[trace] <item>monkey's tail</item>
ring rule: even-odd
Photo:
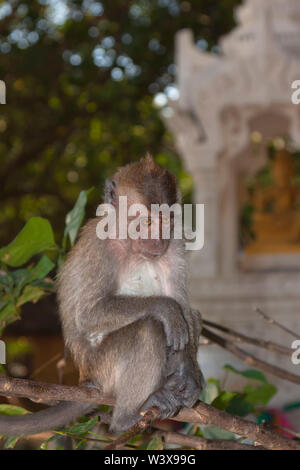
[[[34,434],[45,431],[56,430],[64,426],[95,409],[95,404],[76,402],[68,402],[60,402],[59,404],[37,412],[20,416],[8,416],[0,415],[0,435],[7,436],[18,436]]]

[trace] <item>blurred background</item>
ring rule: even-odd
[[[0,77],[7,85],[7,105],[0,108],[0,205],[0,245],[8,243],[30,217],[40,215],[50,219],[58,236],[62,236],[65,214],[74,204],[80,190],[84,188],[97,187],[89,201],[89,215],[94,215],[96,206],[99,201],[104,180],[117,166],[138,159],[148,151],[154,154],[158,162],[177,174],[186,199],[191,197],[192,180],[185,171],[175,150],[172,138],[163,124],[158,111],[167,99],[176,100],[178,96],[174,58],[174,39],[177,31],[187,27],[192,29],[199,47],[214,51],[218,38],[234,26],[233,8],[239,1],[227,0],[223,2],[203,0],[185,1],[170,0],[138,1],[66,1],[62,0],[16,1],[0,1]]]
[[[176,174],[186,203],[196,202],[205,204],[205,229],[204,250],[188,254],[192,306],[199,308],[205,317],[253,336],[275,341],[284,346],[286,355],[247,346],[246,351],[297,375],[298,371],[289,354],[292,339],[300,339],[299,307],[300,303],[300,111],[291,100],[293,80],[300,79],[300,4],[294,0],[143,0],[131,1],[12,0],[0,2],[0,79],[6,83],[6,105],[0,105],[0,248],[1,274],[0,285],[0,329],[8,346],[4,374],[55,382],[76,383],[76,374],[71,364],[62,362],[63,348],[52,280],[85,217],[93,217],[102,195],[104,181],[118,166],[137,160],[147,152],[152,153],[157,162]],[[57,251],[51,254],[52,232],[48,232],[47,259],[36,256],[44,250],[31,254],[41,276],[33,281],[28,273],[31,269],[29,255],[10,264],[5,257],[7,246],[33,217],[43,217],[51,223]],[[246,368],[245,364],[213,344],[202,344],[198,357],[206,378],[214,377],[216,398],[221,389],[240,390],[245,402],[245,375],[236,371]],[[254,389],[260,413],[272,398],[273,414],[292,409],[295,429],[299,431],[299,386],[268,374],[258,394]],[[282,329],[272,330],[254,310],[257,306],[296,333],[293,338]],[[78,216],[75,236],[71,232],[66,216]],[[241,417],[253,411],[249,399]],[[27,287],[25,301],[19,298]]]
[[[93,217],[102,196],[104,179],[113,173],[116,167],[138,159],[149,150],[159,162],[177,175],[185,201],[192,202],[193,181],[176,150],[172,136],[163,123],[163,113],[168,113],[168,103],[178,101],[179,93],[176,83],[175,34],[183,28],[191,28],[198,48],[218,54],[217,39],[235,26],[233,8],[240,2],[232,0],[222,2],[207,0],[180,1],[176,0],[133,1],[51,0],[25,1],[0,1],[0,79],[6,83],[6,104],[0,107],[0,246],[7,245],[33,216],[49,219],[57,244],[63,238],[66,214],[72,209],[81,190],[94,187],[86,204],[86,217]],[[49,295],[36,304],[30,302],[22,306],[22,313],[15,308],[13,319],[5,329],[7,348],[7,368],[12,375],[28,377],[43,364],[62,352],[63,348],[54,295]],[[55,360],[36,377],[57,382]],[[69,377],[65,373],[65,381],[77,382],[72,369]],[[53,280],[56,273],[55,268],[51,274]]]

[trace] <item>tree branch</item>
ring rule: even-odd
[[[188,447],[199,450],[264,450],[265,448],[261,446],[253,446],[229,440],[207,439],[200,437],[182,434],[174,432],[158,432],[157,435],[163,438],[165,443],[178,445],[184,447]]]
[[[255,312],[259,314],[262,318],[270,324],[275,325],[279,328],[281,329],[292,336],[294,338],[299,338],[300,336],[300,335],[297,334],[297,332],[291,330],[284,325],[283,325],[275,320],[264,312],[259,308],[254,308]]]
[[[290,356],[291,354],[291,350],[285,346],[272,342],[263,340],[259,338],[255,338],[247,336],[232,329],[207,320],[203,319],[203,323],[207,326],[212,328],[217,329],[231,336],[234,341],[241,343],[246,343],[250,344],[266,349],[270,351],[275,351],[282,354]]]
[[[300,450],[300,443],[295,440],[289,439],[270,430],[268,428],[229,414],[204,403],[200,402],[193,408],[182,408],[178,414],[171,419],[176,421],[187,422],[206,425],[215,425],[221,428],[237,434],[251,439],[268,449],[289,450]],[[20,396],[45,400],[55,400],[87,402],[110,405],[115,405],[115,400],[111,397],[107,397],[98,389],[79,386],[65,386],[22,379],[18,379],[0,376],[0,394],[7,396]]]
[[[265,371],[281,378],[288,381],[298,384],[300,384],[300,377],[290,372],[277,367],[257,358],[251,354],[242,350],[232,343],[226,339],[216,334],[205,328],[203,328],[201,332],[203,336],[217,344],[223,348],[231,352],[236,356],[252,367],[255,366]]]
[[[102,403],[108,405],[115,405],[115,400],[104,395],[101,390],[93,387],[71,386],[63,385],[65,386],[49,383],[8,377],[0,375],[0,395],[6,396],[25,397],[33,400],[44,401],[72,401],[98,403]]]

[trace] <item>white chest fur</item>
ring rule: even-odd
[[[118,293],[120,295],[151,296],[152,295],[168,295],[168,288],[165,276],[159,264],[154,262],[146,261],[133,268],[124,280],[121,279],[121,283]]]
[[[116,294],[118,295],[145,296],[160,295],[172,296],[171,284],[170,286],[168,271],[158,262],[145,261],[135,265],[131,270],[127,271],[125,276],[120,278],[120,287]],[[94,331],[87,336],[91,346],[96,347],[101,343],[105,335],[99,331]]]

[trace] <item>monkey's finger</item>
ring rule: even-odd
[[[170,329],[169,328],[165,328],[165,330],[167,346],[172,348],[176,350],[176,339],[175,339],[173,334],[172,334]]]
[[[167,337],[167,342],[168,346],[172,348],[174,351],[178,351],[182,349],[183,349],[184,345],[182,348],[181,344],[181,340],[179,332],[173,332],[173,334],[170,333],[168,339]]]
[[[173,347],[175,351],[179,351],[181,347],[180,335],[178,333],[174,335],[174,340]]]
[[[189,337],[187,329],[186,332],[182,335],[181,340],[181,350],[183,350],[188,343],[189,341]]]

